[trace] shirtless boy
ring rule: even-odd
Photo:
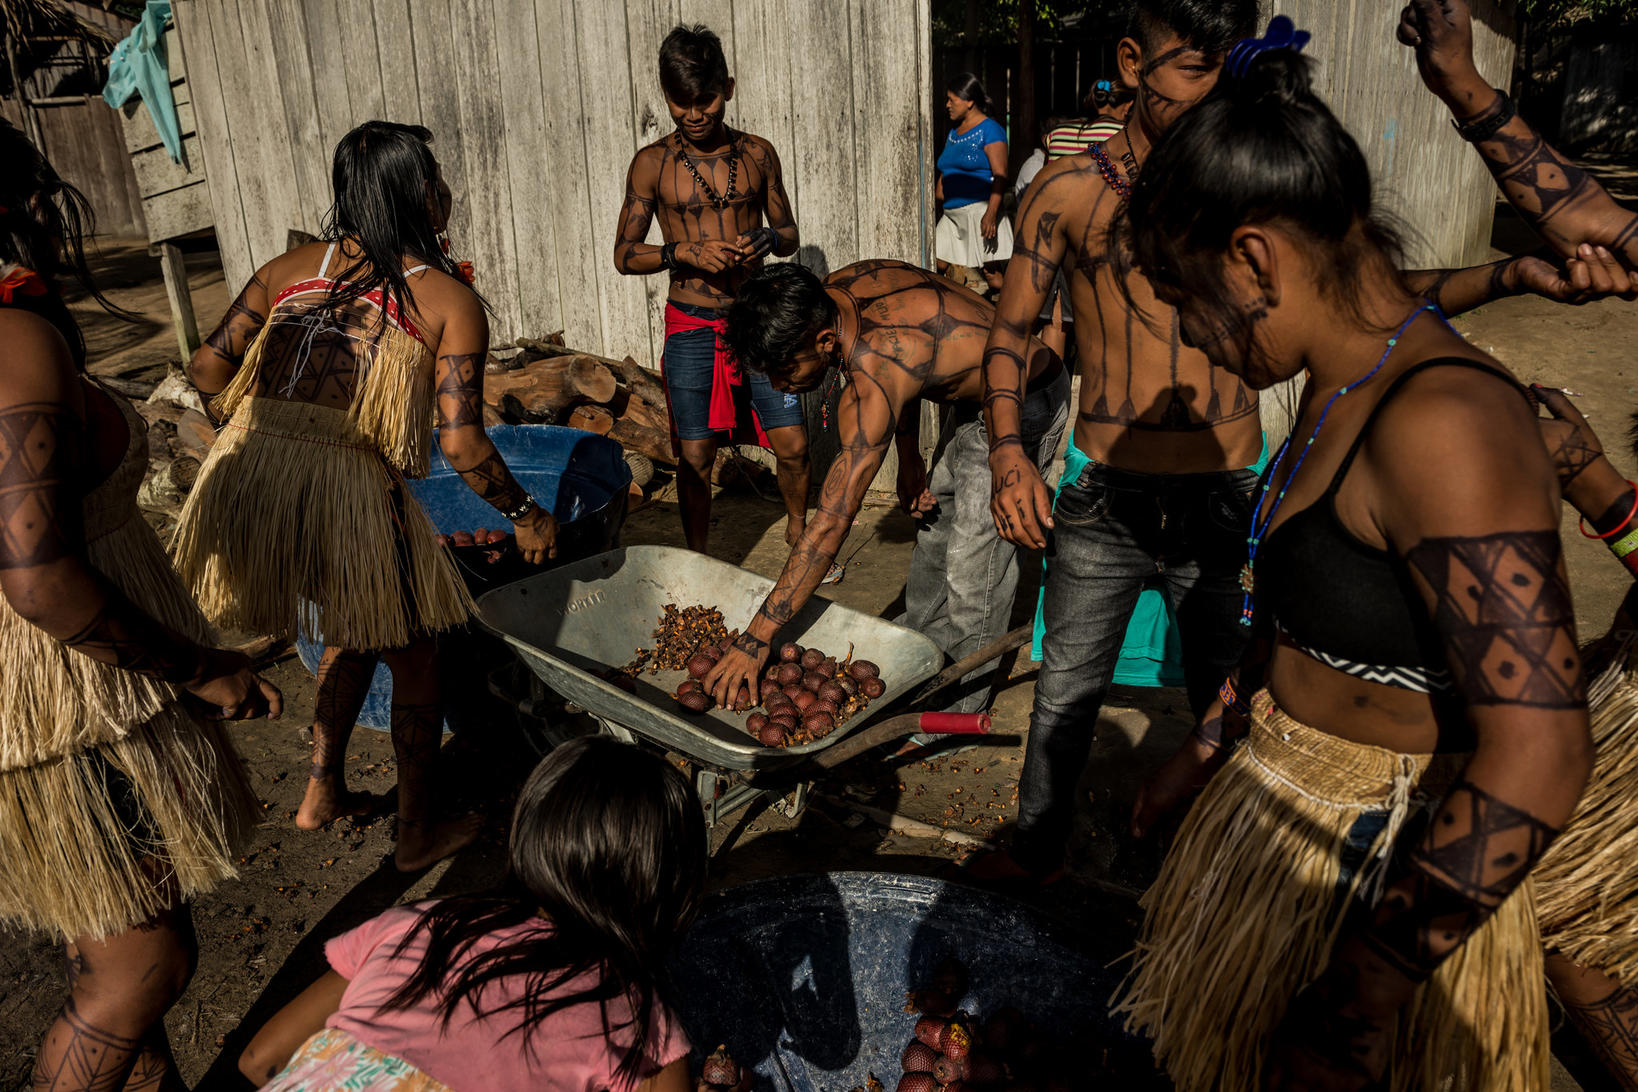
[[[824,280],[794,263],[770,267],[747,283],[729,313],[727,339],[748,370],[765,374],[777,390],[812,390],[834,366],[846,377],[836,417],[841,450],[821,488],[817,510],[794,548],[773,592],[744,627],[744,634],[704,682],[722,701],[745,683],[754,694],[775,633],[808,602],[845,539],[891,443],[899,454],[898,490],[903,507],[921,521],[906,588],[906,615],[898,621],[931,636],[952,659],[960,659],[998,639],[1006,629],[1019,577],[1015,547],[999,537],[988,509],[988,444],[981,415],[983,351],[994,308],[971,290],[920,268],[892,260],[867,260],[843,267]],[[1023,362],[1021,413],[1013,413],[1017,443],[1038,470],[1051,465],[1067,421],[1069,380],[1057,356],[1033,337],[1020,345]],[[929,477],[917,444],[921,398],[955,405],[955,419]],[[952,711],[973,712],[988,706],[989,667],[970,674]]]
[[[615,267],[627,276],[666,272],[670,275],[663,368],[672,422],[679,446],[678,490],[688,547],[704,552],[709,534],[712,472],[720,432],[735,427],[725,406],[727,371],[737,372],[731,362],[717,365],[717,342],[724,310],[767,254],[787,256],[797,251],[798,237],[777,154],[766,139],[728,128],[723,116],[735,90],[718,37],[704,26],[678,26],[665,37],[658,56],[660,81],[676,130],[638,151],[630,167],[614,252]],[[794,545],[804,528],[809,480],[806,434],[799,398],[774,392],[763,376],[745,376],[755,416],[777,458],[778,480],[787,510],[786,541]],[[659,217],[663,246],[645,243],[654,216]]]

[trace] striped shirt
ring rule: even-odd
[[[1050,131],[1046,136],[1045,143],[1049,159],[1056,159],[1085,152],[1092,144],[1105,142],[1123,129],[1123,124],[1112,121],[1099,121],[1090,123],[1078,123],[1061,126]]]

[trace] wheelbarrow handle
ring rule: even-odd
[[[949,713],[928,712],[920,714],[919,732],[926,734],[981,735],[990,734],[992,721],[990,713],[955,714]]]
[[[1009,632],[991,644],[967,656],[948,667],[925,684],[910,702],[919,705],[936,692],[960,680],[973,671],[1032,640],[1034,627],[1032,622]]]

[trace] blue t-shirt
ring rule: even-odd
[[[943,178],[944,208],[953,209],[988,200],[994,178],[985,151],[987,145],[1006,141],[1005,130],[993,119],[987,118],[963,135],[952,128],[936,165]]]

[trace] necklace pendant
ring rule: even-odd
[[[1252,595],[1254,588],[1254,576],[1253,563],[1249,561],[1243,565],[1239,575],[1239,584],[1243,592],[1247,595]]]

